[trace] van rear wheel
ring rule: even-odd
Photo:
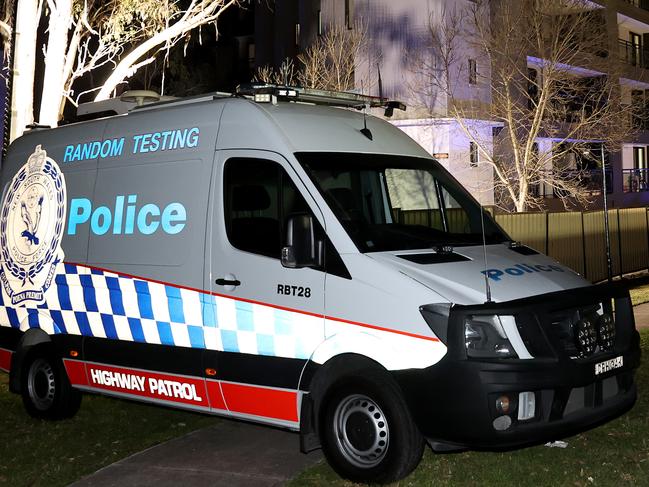
[[[381,483],[389,483],[402,479],[414,470],[420,461],[423,453],[424,443],[423,438],[413,421],[396,383],[387,375],[372,371],[368,374],[349,379],[329,393],[324,404],[321,427],[323,449],[329,463],[336,472],[343,477],[356,482]]]
[[[78,411],[81,401],[81,393],[71,386],[61,360],[55,357],[53,353],[45,347],[37,347],[27,355],[24,365],[22,381],[22,399],[25,408],[30,415],[36,418],[54,420],[71,417]]]

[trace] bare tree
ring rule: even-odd
[[[421,49],[410,60],[415,81],[410,88],[418,100],[425,100],[426,108],[433,117],[451,117],[480,153],[480,162],[493,168],[496,203],[503,208],[521,211],[543,207],[543,200],[534,189],[541,188],[559,197],[566,208],[575,203],[582,204],[590,201],[593,188],[588,183],[593,171],[570,162],[576,154],[582,155],[592,151],[593,143],[602,144],[606,151],[620,151],[620,142],[633,138],[640,121],[640,107],[626,100],[627,90],[619,84],[623,68],[616,52],[610,52],[603,9],[588,0],[479,0],[467,8],[453,6],[431,17],[428,33]],[[476,128],[476,120],[489,121],[500,132],[496,135]],[[537,143],[539,139],[551,141],[551,150],[539,151]]]
[[[118,85],[122,83],[142,67],[152,63],[160,52],[166,51],[200,27],[210,25],[215,27],[219,16],[230,7],[240,4],[240,0],[191,0],[187,2],[170,0],[17,0],[15,62],[14,67],[14,91],[12,95],[12,140],[21,134],[25,126],[33,122],[34,97],[40,101],[39,123],[55,126],[61,116],[66,102],[78,103],[80,96],[88,93],[75,93],[75,82],[90,73],[111,65],[112,69],[106,80],[90,92],[96,92],[95,100],[107,99]],[[34,95],[36,33],[41,22],[46,22],[47,39],[43,49],[45,67],[42,81],[43,91]]]
[[[13,78],[11,98],[10,129],[10,141],[21,135],[25,127],[33,122],[34,93],[35,61],[38,23],[36,19],[40,17],[41,4],[33,1],[17,1],[15,13],[16,17],[14,25],[16,43],[13,47],[12,63]]]
[[[94,99],[98,101],[107,98],[117,85],[130,76],[139,68],[154,61],[156,53],[163,49],[167,49],[175,44],[196,28],[206,25],[213,25],[216,29],[216,21],[227,8],[239,4],[239,0],[192,0],[187,7],[181,8],[175,0],[167,4],[173,4],[175,10],[166,20],[163,27],[151,32],[126,55],[120,58],[112,73],[103,85]],[[141,3],[137,0],[132,0],[137,6]]]
[[[10,39],[12,30],[8,22],[4,21],[5,20],[0,20],[0,38],[3,42],[3,43]]]
[[[0,6],[0,41],[5,49],[7,47],[11,37],[13,30],[11,26],[11,11],[13,7],[13,0],[4,0],[2,6]]]
[[[345,91],[353,89],[355,85],[355,62],[361,50],[365,48],[365,31],[360,24],[349,30],[343,26],[335,25],[329,26],[323,34],[316,41],[297,57],[297,68],[293,61],[288,59],[277,69],[267,66],[258,68],[255,74],[255,80],[270,83],[296,85],[311,88],[335,91]]]

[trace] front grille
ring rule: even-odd
[[[583,387],[577,387],[570,390],[568,395],[557,393],[554,398],[553,408],[555,415],[554,419],[560,419],[575,413],[579,413],[594,408],[599,407],[620,395],[628,392],[632,383],[632,373],[627,372],[618,375],[605,378]]]

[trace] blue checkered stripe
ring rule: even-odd
[[[47,292],[45,303],[37,306],[12,307],[6,304],[6,296],[0,295],[0,324],[22,329],[41,328],[49,334],[71,334],[130,341],[294,358],[309,358],[316,347],[324,338],[324,319],[313,316],[200,292],[72,264],[60,264],[55,281]]]

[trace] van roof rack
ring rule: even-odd
[[[314,104],[362,109],[366,107],[377,107],[384,108],[386,117],[392,116],[394,109],[406,110],[405,104],[399,101],[390,100],[387,98],[363,95],[355,93],[333,91],[262,83],[264,84],[244,84],[236,87],[236,95],[250,97],[255,101],[261,103],[271,103],[277,100],[306,102]]]

